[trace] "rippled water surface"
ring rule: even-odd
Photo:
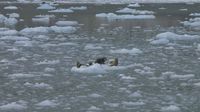
[[[66,13],[59,14],[49,13],[46,11],[40,11],[36,9],[39,4],[10,4],[17,6],[19,10],[8,10],[2,9],[9,4],[0,4],[0,12],[5,15],[9,13],[19,13],[21,21],[16,26],[11,28],[19,31],[27,27],[48,26],[54,26],[56,21],[63,20],[77,21],[79,24],[76,32],[71,34],[55,33],[51,33],[40,35],[26,35],[31,41],[31,45],[24,46],[16,43],[15,41],[5,40],[0,40],[0,105],[1,112],[14,112],[18,111],[23,112],[159,112],[164,111],[175,112],[198,112],[200,109],[200,53],[197,47],[199,40],[185,41],[177,41],[167,45],[154,45],[150,44],[150,40],[154,38],[157,34],[164,32],[172,32],[180,34],[200,35],[199,31],[193,31],[184,27],[180,22],[190,19],[189,14],[193,12],[199,12],[199,4],[188,5],[184,4],[144,4],[137,10],[149,10],[155,12],[156,19],[124,20],[109,20],[105,18],[96,18],[94,14],[103,13],[114,12],[122,8],[126,7],[126,5],[108,5],[68,4],[56,6],[57,7],[68,8],[72,6],[87,6],[87,10],[76,11],[70,14]],[[112,58],[117,57],[119,60],[119,65],[122,66],[134,65],[128,68],[116,70],[105,73],[91,73],[93,74],[71,72],[71,68],[75,65],[76,60],[86,64],[89,60],[93,60],[102,56]],[[35,23],[30,20],[37,15],[46,15],[52,14],[56,16],[47,23]],[[112,50],[129,49],[136,48],[143,52],[138,54],[124,53],[113,53]],[[8,104],[15,104],[14,109]],[[15,108],[18,105],[23,107]],[[9,108],[2,108],[6,106]]]

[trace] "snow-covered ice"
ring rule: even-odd
[[[73,13],[74,11],[70,9],[65,9],[59,8],[61,9],[57,9],[49,11],[47,12],[54,13]]]
[[[43,101],[42,101],[36,104],[36,106],[45,107],[54,107],[58,105],[57,102],[56,104],[54,100],[45,100]]]
[[[121,9],[115,12],[120,13],[128,13],[136,15],[151,15],[155,13],[153,11],[143,10],[139,10],[128,8],[125,8]]]
[[[4,9],[9,10],[17,10],[19,8],[15,6],[7,6],[5,7],[4,8]]]
[[[181,110],[178,106],[174,105],[169,105],[171,106],[162,107],[161,110],[163,112],[181,112]]]
[[[68,9],[75,10],[87,10],[87,7],[85,6],[81,6],[79,7],[71,7]]]
[[[5,111],[20,111],[18,110],[23,111],[25,109],[27,109],[27,105],[25,104],[21,104],[16,102],[13,102],[3,105],[0,106],[0,110]]]

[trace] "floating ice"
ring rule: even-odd
[[[0,15],[0,24],[4,24],[6,26],[15,26],[17,24],[18,20],[15,18],[8,18],[1,14]]]
[[[180,108],[178,106],[174,105],[169,105],[171,106],[163,107],[162,106],[161,111],[164,112],[180,112]]]
[[[58,60],[43,60],[45,61],[35,62],[36,65],[54,65],[60,63],[60,61]]]
[[[125,106],[129,106],[127,107],[132,106],[141,106],[146,104],[143,102],[128,102],[124,101],[121,103]]]
[[[30,78],[35,76],[33,74],[29,74],[19,73],[14,73],[16,74],[11,74],[7,76],[14,79],[15,78]]]
[[[106,18],[111,20],[114,19],[153,19],[156,17],[153,15],[127,15],[129,14],[123,15],[117,15],[113,13],[99,13],[101,14],[96,14],[96,17],[102,18]]]
[[[4,9],[9,10],[15,10],[19,9],[15,6],[7,6],[5,7],[4,8]]]
[[[12,30],[6,29],[8,30],[3,30],[1,31],[0,29],[0,36],[14,36],[18,34],[18,31],[14,30]]]
[[[57,102],[56,104],[54,100],[45,100],[41,102],[36,104],[37,106],[46,107],[54,107],[58,105]]]
[[[84,50],[92,50],[103,49],[103,47],[91,44],[87,44],[84,48]]]
[[[141,7],[139,3],[132,3],[128,5],[128,7],[133,8],[137,7]]]
[[[191,13],[190,16],[198,16],[199,18],[200,14],[200,13]]]
[[[91,74],[95,73],[94,74],[102,73],[106,73],[110,71],[120,70],[124,70],[130,68],[134,67],[132,66],[134,65],[120,66],[111,66],[103,64],[102,65],[100,64],[94,64],[90,66],[81,66],[80,68],[74,67],[73,66],[71,70],[72,72],[83,73],[93,73]]]
[[[49,27],[36,27],[32,28],[25,28],[20,31],[20,34],[27,36],[32,36],[37,35],[48,34],[49,32]]]
[[[68,9],[75,10],[87,10],[87,7],[86,6],[82,6],[80,7],[71,7]]]
[[[48,17],[40,17],[38,18],[32,18],[32,21],[37,23],[41,23],[48,24],[50,23],[50,18]]]
[[[74,11],[70,9],[58,9],[49,11],[47,12],[54,13],[73,13]]]
[[[143,10],[139,10],[128,8],[124,8],[115,12],[120,13],[128,13],[136,15],[151,15],[155,13],[152,11]]]
[[[200,38],[200,36],[196,35],[186,35],[188,34],[181,35],[170,32],[163,32],[165,33],[161,33],[157,35],[156,34],[155,40],[154,40],[149,43],[154,44],[167,44],[171,42],[172,41],[190,41],[188,40],[192,41],[190,40],[195,40]]]
[[[110,50],[111,54],[112,53],[125,54],[136,55],[143,53],[142,51],[136,48],[131,48],[133,49],[128,50],[130,49],[122,49],[114,50]]]
[[[191,28],[195,30],[200,30],[200,17],[195,17],[197,18],[189,19],[189,21],[180,22],[185,26]]]
[[[38,7],[37,8],[37,9],[44,10],[51,10],[56,8],[48,4],[42,4]]]
[[[21,16],[17,13],[13,13],[9,14],[6,15],[9,15],[10,18],[19,18]]]
[[[186,80],[194,78],[196,76],[194,74],[180,75],[179,75],[174,74],[170,76],[171,79],[175,79]]]
[[[78,25],[78,22],[76,21],[59,21],[55,23],[57,26],[73,26]]]
[[[4,36],[0,38],[0,40],[6,40],[19,41],[28,41],[29,39],[29,38],[21,36]]]
[[[72,33],[76,32],[77,29],[75,27],[69,26],[62,27],[54,26],[49,27],[52,28],[50,29],[56,33]]]
[[[21,46],[28,47],[32,47],[32,41],[26,41],[28,40],[24,41],[25,40],[21,41],[17,41],[13,44],[16,46]]]
[[[100,111],[101,109],[95,106],[90,106],[92,107],[88,108],[88,112]]]
[[[15,102],[11,102],[11,103],[0,106],[0,110],[2,110],[6,111],[10,110],[14,111],[14,110],[18,111],[19,110],[23,110],[27,108],[28,107],[24,104],[22,104]]]
[[[53,89],[53,87],[48,84],[41,82],[43,83],[36,83],[34,84],[27,82],[23,85],[33,88],[42,89]]]

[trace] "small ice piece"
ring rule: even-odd
[[[143,53],[142,51],[136,48],[131,48],[133,49],[128,50],[130,49],[122,49],[114,50],[110,50],[111,53],[124,54],[137,55]]]
[[[48,4],[42,4],[38,7],[37,8],[37,9],[44,10],[51,10],[56,8]]]
[[[65,34],[69,33],[73,33],[76,32],[77,29],[75,27],[69,26],[62,27],[54,26],[49,27],[52,28],[50,29],[56,33],[67,33]]]
[[[191,16],[200,17],[200,13],[192,13],[188,16]]]
[[[102,97],[102,96],[96,93],[94,93],[87,96],[94,98],[98,98]]]
[[[47,12],[54,13],[73,13],[74,11],[70,9],[58,9],[49,11]]]
[[[33,20],[32,21],[36,23],[40,23],[49,24],[50,22],[50,18],[48,17],[35,17],[31,19]]]
[[[94,50],[103,49],[103,47],[91,44],[87,44],[84,48],[84,50]]]
[[[180,108],[178,106],[174,105],[169,105],[171,106],[162,107],[161,110],[163,112],[180,112]]]
[[[156,45],[167,45],[170,41],[168,39],[164,38],[162,39],[154,40],[150,42],[151,44]]]
[[[132,3],[127,6],[131,8],[141,7],[142,6],[138,3]]]
[[[200,82],[196,83],[192,84],[197,87],[200,87]]]
[[[142,97],[141,93],[138,91],[135,92],[129,95],[130,98],[137,98]]]
[[[32,47],[32,41],[26,41],[22,40],[24,41],[17,41],[13,44],[16,46],[21,46],[28,47]]]
[[[58,60],[46,60],[39,62],[35,62],[36,65],[54,65],[60,63],[60,61]]]
[[[55,24],[58,26],[73,26],[78,25],[78,22],[76,21],[57,21]]]
[[[128,107],[135,106],[141,106],[146,104],[143,102],[129,102],[123,101],[122,103],[123,105]]]
[[[36,83],[34,84],[27,82],[23,85],[33,88],[42,89],[53,89],[53,87],[48,84],[41,82],[43,83]]]
[[[12,102],[1,106],[0,105],[0,110],[9,111],[9,110],[16,111],[23,110],[27,108],[26,104],[22,104],[24,103],[20,104],[22,103]]]
[[[6,40],[19,41],[26,41],[31,40],[29,38],[21,36],[4,36],[0,38],[0,40]]]
[[[33,74],[29,74],[19,73],[14,73],[16,74],[11,74],[7,76],[14,79],[17,78],[30,78],[35,76]]]
[[[80,7],[71,7],[68,9],[75,10],[87,10],[87,7],[86,6],[82,6]]]
[[[7,26],[15,26],[18,22],[19,21],[15,18],[8,18],[4,20],[4,24]]]
[[[36,106],[45,107],[54,107],[58,105],[57,102],[56,104],[54,100],[43,100],[45,101],[41,101],[41,102],[36,104]]]
[[[9,10],[15,10],[19,9],[15,6],[7,6],[5,7],[4,8],[4,9]]]
[[[194,74],[180,75],[179,75],[174,74],[170,76],[171,79],[175,79],[186,80],[194,78],[196,76]]]
[[[92,106],[89,108],[88,109],[89,112],[95,112],[93,111],[97,112],[95,111],[100,111],[101,109],[95,106]]]
[[[6,15],[9,15],[9,18],[19,18],[21,16],[17,13],[13,13],[9,14]]]

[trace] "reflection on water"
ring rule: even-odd
[[[101,13],[114,12],[127,6],[125,5],[95,5],[83,4],[89,8],[83,11],[76,11],[72,14],[64,13],[60,14],[54,13],[50,13],[44,10],[36,10],[39,4],[11,4],[18,7],[18,10],[6,10],[3,8],[9,4],[0,4],[0,12],[5,15],[9,13],[19,13],[20,17],[19,22],[15,28],[19,31],[25,27],[48,26],[55,25],[55,22],[62,20],[78,21],[78,31],[73,34],[58,34],[28,35],[31,44],[24,46],[14,41],[0,41],[0,106],[1,111],[12,110],[9,104],[19,104],[19,111],[39,111],[46,112],[55,111],[59,112],[63,111],[78,112],[82,111],[93,112],[101,112],[106,111],[110,112],[135,111],[141,112],[152,111],[156,112],[165,111],[197,112],[199,109],[199,85],[200,79],[199,72],[199,59],[200,55],[196,47],[200,40],[192,41],[175,42],[168,45],[151,45],[149,41],[155,37],[158,33],[170,31],[176,33],[199,34],[199,32],[190,31],[184,28],[179,22],[186,20],[191,12],[198,12],[199,4],[190,5],[182,4],[142,4],[142,7],[136,8],[143,10],[150,10],[155,12],[156,19],[126,20],[110,20],[103,18],[96,18],[94,14]],[[104,74],[80,74],[71,72],[71,69],[77,60],[85,63],[96,58],[102,56],[106,56],[109,58],[118,57],[120,66],[133,65],[133,67],[125,70],[114,71]],[[38,15],[55,15],[49,21],[44,24],[32,21],[32,18]],[[110,50],[119,50],[124,49],[129,50],[133,48],[138,48],[144,53],[136,55],[126,53],[111,53]],[[74,6],[82,6],[82,4],[61,4],[57,7],[67,8]],[[183,12],[178,9],[189,9]],[[15,106],[13,111],[17,110]]]

